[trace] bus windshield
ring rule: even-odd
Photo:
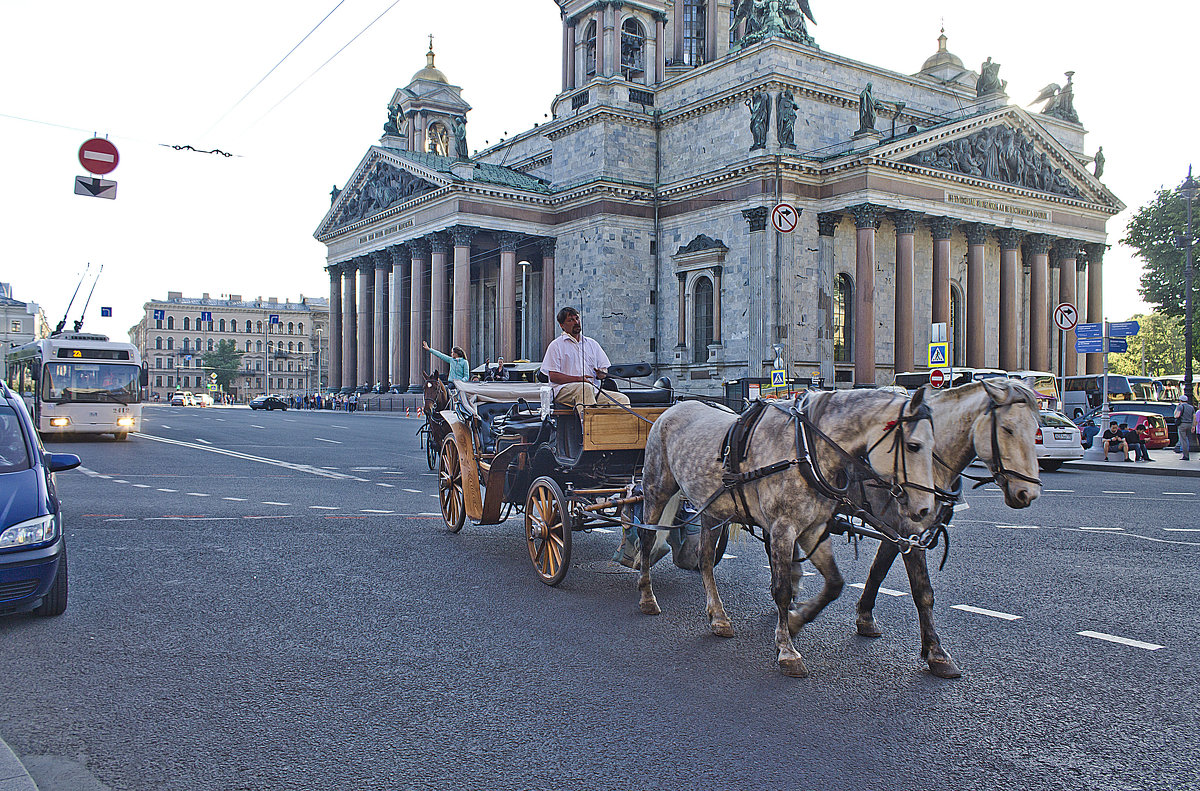
[[[49,402],[63,403],[76,402],[114,402],[126,404],[139,402],[139,368],[133,365],[98,362],[56,362],[48,362],[44,367],[42,399]]]

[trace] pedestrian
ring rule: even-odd
[[[1197,415],[1195,407],[1191,403],[1188,395],[1183,393],[1180,397],[1173,416],[1177,419],[1178,441],[1182,460],[1190,460],[1190,449],[1192,438],[1196,432],[1196,427],[1195,423]]]
[[[1149,462],[1153,460],[1149,457],[1145,438],[1142,434],[1142,430],[1148,431],[1149,427],[1148,424],[1145,429],[1139,430],[1139,428],[1132,426],[1123,429],[1121,433],[1129,449],[1135,452],[1135,462]]]
[[[450,370],[446,380],[451,384],[458,381],[467,381],[470,377],[469,363],[462,348],[458,346],[453,347],[449,356],[435,349],[431,348],[427,341],[422,341],[423,348],[450,365]]]

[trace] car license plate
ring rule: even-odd
[[[1054,432],[1054,436],[1056,440],[1067,440],[1071,439],[1071,432]]]

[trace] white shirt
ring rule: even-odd
[[[595,369],[607,369],[612,364],[598,342],[582,334],[579,342],[565,332],[548,345],[542,362],[541,371],[547,374],[552,371],[571,376],[587,376],[595,378]],[[553,384],[553,394],[557,396],[563,385]]]

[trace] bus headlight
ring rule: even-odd
[[[52,427],[63,427],[69,425],[70,421],[69,417],[52,417],[49,422]]]
[[[134,417],[122,417],[117,419],[117,425],[121,427],[132,427],[134,424]]]
[[[26,547],[51,541],[58,536],[58,526],[56,516],[52,514],[43,516],[17,524],[0,532],[0,549]]]

